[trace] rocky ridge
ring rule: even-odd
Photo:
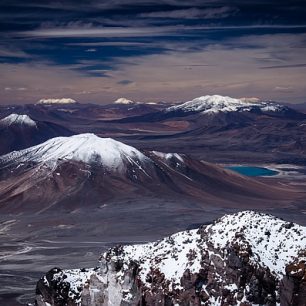
[[[101,255],[99,267],[91,269],[62,270],[55,267],[37,282],[36,301],[38,306],[56,305],[205,305],[285,305],[305,306],[306,283],[305,272],[306,228],[293,223],[289,223],[272,216],[251,211],[245,211],[231,215],[227,215],[217,220],[212,224],[193,230],[183,231],[156,242],[139,245],[116,246]]]

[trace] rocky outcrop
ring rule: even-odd
[[[223,217],[212,224],[198,229],[178,233],[157,242],[140,245],[117,246],[101,255],[99,269],[67,270],[53,269],[37,283],[36,302],[38,306],[87,305],[103,306],[110,305],[158,305],[171,306],[180,305],[184,306],[199,305],[238,305],[242,306],[257,305],[284,305],[305,306],[306,229],[296,224],[286,222],[268,215],[247,211]]]
[[[280,285],[281,296],[280,297],[281,305],[287,306],[291,305],[302,306],[306,306],[306,251],[300,253],[298,258],[294,262],[290,264],[286,267],[286,274],[283,278]]]

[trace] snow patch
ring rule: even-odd
[[[175,158],[179,160],[180,162],[184,162],[183,158],[177,153],[165,153],[157,151],[152,151],[152,153],[158,157],[163,159],[168,160]]]

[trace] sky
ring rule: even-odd
[[[149,102],[183,102],[202,95],[217,94],[235,97],[257,97],[264,100],[272,100],[290,103],[306,102],[306,1],[260,0],[191,0],[187,1],[175,0],[86,0],[82,1],[40,0],[0,0],[0,104],[15,104],[34,103],[43,98],[72,98],[79,102],[85,102],[106,104],[123,97],[136,101]]]

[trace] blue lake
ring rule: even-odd
[[[225,167],[225,168],[233,171],[238,173],[242,175],[253,177],[262,176],[273,176],[278,174],[279,172],[277,171],[262,167],[250,166],[228,166],[230,167]]]

